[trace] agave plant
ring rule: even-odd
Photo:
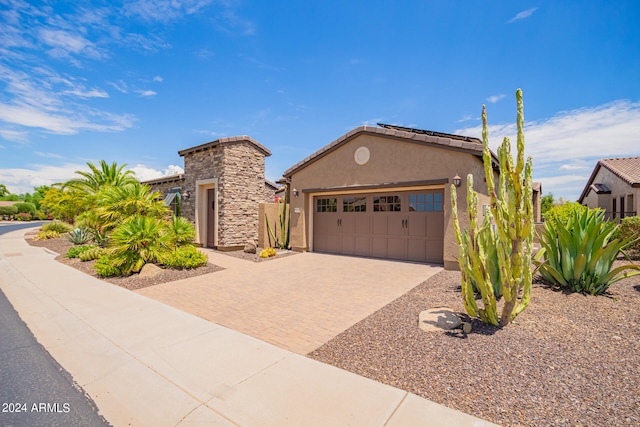
[[[617,228],[617,223],[604,221],[604,211],[596,208],[586,210],[575,210],[569,214],[567,222],[551,221],[546,222],[540,241],[542,248],[537,259],[540,274],[552,283],[575,292],[580,292],[596,295],[604,293],[610,285],[622,279],[640,274],[640,265],[626,264],[612,269],[613,263],[620,252],[638,239],[616,239],[612,237]],[[544,262],[539,262],[540,258],[544,258]]]
[[[92,239],[92,234],[88,228],[78,227],[73,230],[67,233],[67,240],[75,245],[82,245]]]

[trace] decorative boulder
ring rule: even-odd
[[[461,318],[456,315],[452,309],[444,307],[437,307],[439,308],[434,308],[423,311],[419,314],[419,327],[424,331],[453,330],[451,329],[459,328],[462,323]]]
[[[143,266],[141,270],[140,269],[139,277],[154,277],[162,273],[163,269],[154,264],[148,263]]]
[[[257,247],[255,243],[251,242],[246,242],[244,248],[244,252],[247,253],[254,254],[256,253]]]

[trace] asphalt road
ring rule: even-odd
[[[73,380],[70,374],[64,370],[38,342],[0,289],[0,427],[17,426],[41,427],[60,426],[110,426],[108,422],[98,415],[95,404]],[[0,235],[10,231],[40,225],[40,223],[26,223],[22,224],[0,224]]]

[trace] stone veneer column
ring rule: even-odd
[[[264,168],[265,160],[265,155],[248,142],[242,141],[237,143],[226,144],[222,146],[223,154],[223,167],[224,187],[219,195],[218,204],[219,213],[218,220],[218,229],[219,247],[230,247],[243,246],[246,241],[258,242],[258,217],[259,203],[264,202],[265,186]]]

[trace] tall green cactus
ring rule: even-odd
[[[524,162],[524,121],[522,93],[520,89],[516,90],[517,109],[517,156],[515,164],[511,154],[510,140],[506,137],[498,150],[500,173],[497,191],[494,180],[491,154],[488,144],[488,130],[485,105],[482,110],[483,130],[482,134],[484,171],[491,203],[480,227],[477,220],[478,200],[477,194],[473,189],[473,175],[467,175],[467,200],[470,229],[462,232],[458,221],[455,185],[451,187],[451,199],[456,239],[459,246],[459,263],[462,275],[462,292],[466,310],[470,316],[479,316],[482,321],[498,326],[506,326],[529,305],[532,279],[531,267],[534,227],[532,197],[532,162],[530,157]],[[484,309],[477,309],[474,288],[481,293]],[[498,318],[497,301],[501,293],[504,298],[502,313]]]

